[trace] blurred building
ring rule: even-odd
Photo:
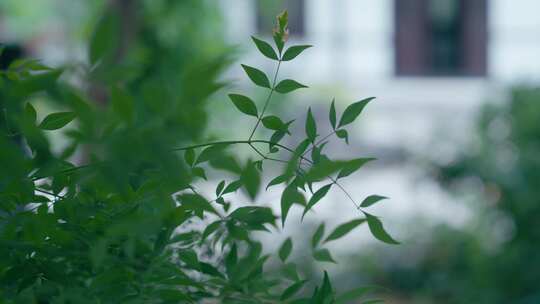
[[[387,194],[399,201],[399,206],[388,206],[381,213],[414,212],[421,209],[436,213],[453,213],[435,203],[442,200],[428,185],[417,189],[413,184],[415,180],[415,168],[401,161],[403,155],[425,156],[441,162],[450,162],[455,152],[462,148],[461,142],[469,138],[471,124],[479,105],[489,100],[497,100],[513,83],[540,81],[540,17],[540,1],[534,0],[509,1],[505,0],[288,0],[276,5],[276,1],[230,0],[222,1],[230,39],[234,42],[246,45],[251,42],[245,38],[255,33],[261,36],[268,35],[273,15],[284,7],[288,7],[293,43],[303,43],[316,45],[283,71],[309,84],[322,103],[328,103],[335,94],[342,108],[348,103],[367,96],[378,96],[378,101],[369,107],[367,115],[356,125],[358,137],[352,140],[358,145],[353,152],[365,151],[366,147],[379,157],[384,168],[378,168],[372,177],[361,176],[366,189],[357,191],[360,197],[369,190]],[[269,72],[273,64],[253,52],[244,58],[247,62],[268,67]],[[326,119],[326,113],[319,118]]]

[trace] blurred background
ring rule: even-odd
[[[372,212],[382,217],[386,227],[403,245],[392,246],[377,244],[363,228],[349,235],[335,246],[337,265],[304,265],[305,269],[322,268],[329,269],[343,290],[360,284],[384,286],[388,303],[540,303],[540,256],[538,249],[540,230],[537,224],[540,213],[540,65],[540,2],[533,0],[307,0],[137,1],[1,0],[0,5],[0,42],[6,46],[0,61],[2,69],[13,58],[27,56],[40,58],[47,64],[74,69],[72,83],[82,82],[75,71],[88,60],[86,49],[96,23],[113,7],[125,17],[124,31],[117,36],[120,41],[128,41],[138,31],[145,33],[136,45],[123,53],[137,67],[159,63],[160,72],[175,78],[174,67],[185,48],[207,57],[225,53],[233,54],[234,61],[222,76],[228,89],[213,96],[210,106],[220,112],[220,117],[208,117],[207,137],[235,138],[247,136],[245,124],[224,97],[227,90],[249,91],[255,97],[264,93],[251,88],[238,63],[260,67],[270,74],[274,64],[259,55],[249,39],[251,34],[269,40],[274,16],[286,7],[289,11],[291,43],[315,45],[295,61],[283,67],[282,77],[292,76],[311,88],[273,101],[271,111],[281,111],[288,104],[284,116],[297,117],[310,104],[321,128],[328,127],[326,114],[333,97],[340,112],[350,103],[369,96],[377,96],[350,131],[350,147],[336,141],[330,144],[331,154],[338,156],[374,156],[378,159],[343,184],[358,201],[374,193],[392,198],[373,208]],[[289,226],[284,233],[309,239],[319,219],[327,219],[330,226],[359,216],[341,192],[335,192],[319,205],[309,224]],[[279,189],[265,193],[259,200],[279,205]],[[267,239],[270,248],[280,243]],[[294,210],[293,218],[299,218],[300,210]]]

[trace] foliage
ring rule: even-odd
[[[216,79],[228,61],[226,56],[203,54],[195,47],[175,46],[159,38],[154,29],[143,22],[138,33],[131,33],[129,14],[107,11],[98,24],[90,43],[86,91],[59,79],[64,71],[47,67],[34,59],[16,60],[0,77],[0,91],[5,118],[2,122],[0,144],[0,297],[9,303],[196,303],[206,300],[230,303],[344,303],[364,295],[367,289],[356,289],[337,296],[326,271],[320,285],[308,294],[300,292],[307,281],[288,260],[294,250],[293,239],[287,238],[277,253],[266,254],[252,233],[260,231],[275,233],[280,223],[284,226],[291,208],[296,205],[308,211],[316,206],[333,186],[345,192],[339,181],[355,172],[372,159],[332,160],[322,151],[332,135],[349,140],[344,126],[353,122],[373,97],[349,105],[338,120],[333,101],[329,118],[333,130],[323,138],[310,109],[305,122],[305,139],[292,148],[281,143],[293,122],[265,113],[273,94],[285,94],[307,87],[291,78],[277,82],[280,65],[302,54],[309,46],[286,47],[288,33],[286,12],[278,16],[273,36],[275,48],[263,40],[253,38],[254,43],[264,56],[277,63],[272,79],[256,67],[241,65],[249,79],[256,85],[269,90],[261,109],[249,96],[229,94],[233,106],[256,121],[247,139],[197,143],[204,127],[206,114],[204,106],[209,96],[222,86]],[[362,206],[351,200],[362,217],[339,226],[325,238],[324,228],[318,228],[313,237],[313,259],[323,262],[335,262],[329,250],[321,245],[338,239],[365,222],[377,239],[390,244],[397,243],[384,229],[379,219],[363,210],[384,197],[374,196],[366,199]],[[283,172],[266,186],[283,185],[280,217],[269,207],[255,204],[239,205],[232,196],[241,189],[254,201],[260,192],[263,169],[268,162],[283,163]],[[217,183],[213,199],[198,191],[211,169],[224,171],[234,178]],[[63,110],[45,115],[37,112],[32,101],[37,96],[55,102]],[[264,267],[269,258],[279,258],[290,275],[283,277],[265,271]],[[50,135],[62,130],[69,144],[59,151],[51,144]],[[246,144],[259,159],[237,159],[235,149]],[[131,36],[138,52],[130,53],[118,38]],[[266,128],[271,134],[269,139],[255,139],[258,128]],[[152,60],[139,60],[138,53],[154,54]],[[75,166],[73,154],[83,160],[84,165]],[[179,52],[180,58],[173,59],[172,52]]]
[[[432,242],[424,249],[424,256],[420,255],[419,260],[414,268],[403,267],[402,260],[390,265],[381,273],[375,274],[380,283],[407,294],[422,298],[430,298],[435,303],[503,303],[531,304],[540,302],[540,292],[537,285],[540,280],[540,256],[538,250],[540,235],[538,228],[540,171],[540,125],[537,120],[540,115],[540,89],[531,87],[517,87],[511,91],[510,100],[502,105],[487,105],[478,120],[478,132],[474,136],[473,146],[453,163],[438,168],[438,175],[442,184],[454,193],[470,193],[471,187],[481,191],[481,200],[472,205],[474,216],[469,225],[462,230],[441,225],[434,230]]]

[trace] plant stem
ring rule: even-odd
[[[273,78],[272,87],[266,100],[261,113],[258,118],[256,123],[250,135],[248,140],[251,140],[262,119],[267,108],[270,100],[275,89],[276,82],[282,60],[281,62],[281,58],[278,62],[278,64]]]

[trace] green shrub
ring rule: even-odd
[[[348,141],[346,126],[352,123],[373,98],[364,99],[347,107],[339,118],[333,101],[329,110],[330,133],[323,137],[309,109],[305,121],[305,139],[292,148],[281,143],[292,123],[266,111],[273,94],[286,94],[306,86],[292,79],[278,80],[279,65],[291,61],[311,46],[305,45],[286,47],[288,33],[286,12],[278,16],[273,36],[275,47],[253,36],[253,40],[260,53],[277,63],[275,74],[270,79],[261,69],[241,65],[252,83],[268,90],[268,98],[259,105],[245,95],[229,94],[231,102],[240,112],[253,117],[254,125],[244,139],[198,143],[206,120],[205,104],[209,96],[221,87],[217,77],[227,63],[227,56],[209,56],[187,50],[174,66],[180,68],[175,75],[159,57],[149,64],[127,66],[117,58],[122,47],[117,45],[120,29],[115,14],[106,14],[98,25],[89,46],[90,64],[83,89],[60,79],[64,70],[50,68],[35,60],[18,60],[1,74],[0,87],[4,115],[0,141],[0,297],[7,303],[194,303],[209,301],[225,303],[345,303],[367,293],[363,287],[337,296],[326,272],[319,287],[307,293],[300,293],[307,280],[288,259],[295,246],[289,237],[275,254],[265,254],[261,244],[251,235],[258,230],[274,233],[285,224],[289,210],[296,205],[304,209],[303,217],[334,187],[346,192],[339,182],[373,159],[331,160],[323,151],[331,135]],[[326,236],[322,224],[313,235],[313,259],[323,262],[334,262],[331,253],[322,245],[338,239],[365,222],[376,239],[392,244],[397,243],[384,229],[379,219],[363,210],[385,198],[371,195],[359,204],[352,200],[361,217],[337,227]],[[283,163],[283,172],[266,186],[283,185],[280,216],[275,215],[271,208],[254,204],[240,206],[234,195],[243,190],[254,202],[260,191],[264,164],[269,162]],[[218,183],[211,199],[198,190],[210,169],[226,171],[233,178]],[[62,110],[39,119],[32,101],[37,97],[51,101]],[[143,25],[143,40],[152,42],[139,47],[152,48],[155,56],[168,51]],[[263,267],[269,258],[280,258],[286,276],[268,272]],[[62,129],[68,144],[60,149],[51,143],[50,136]],[[235,150],[246,144],[258,159],[238,159]],[[260,128],[270,133],[269,138],[255,138]],[[71,162],[74,153],[85,162],[78,166]]]

